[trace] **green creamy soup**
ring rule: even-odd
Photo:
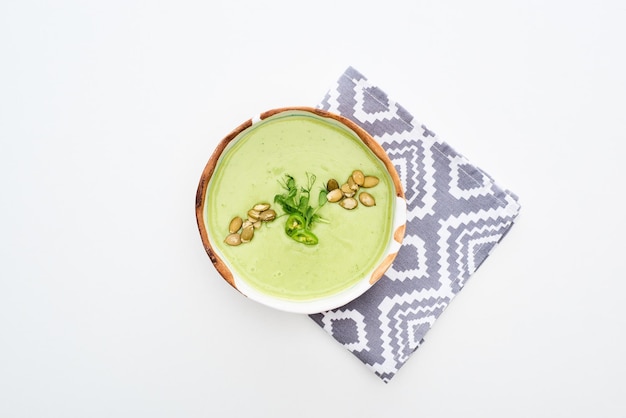
[[[395,196],[391,179],[385,167],[354,133],[335,121],[305,113],[295,112],[271,117],[256,123],[241,134],[222,154],[208,186],[206,220],[212,245],[232,270],[252,287],[263,293],[279,298],[295,301],[307,301],[335,294],[355,284],[368,272],[380,263],[391,233],[394,200]],[[311,205],[317,208],[318,194],[329,179],[334,178],[341,184],[357,169],[365,174],[378,177],[380,181],[375,187],[363,189],[375,197],[376,205],[369,208],[361,204],[353,210],[347,210],[335,203],[326,203],[317,213],[328,222],[315,222],[310,230],[320,239],[318,245],[304,245],[293,240],[285,232],[286,216],[281,206],[274,202],[274,196],[285,192],[281,184],[287,174],[293,176],[299,186],[306,186],[308,173],[315,175],[317,179],[311,191]],[[279,216],[273,221],[264,223],[255,233],[251,242],[232,247],[224,243],[230,221],[235,215],[246,219],[247,211],[258,202],[270,203]]]

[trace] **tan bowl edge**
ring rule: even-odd
[[[213,264],[222,277],[233,287],[237,289],[232,272],[228,268],[225,263],[221,260],[213,250],[209,240],[206,226],[204,222],[204,200],[208,186],[210,180],[216,167],[218,160],[224,150],[233,139],[243,131],[253,125],[252,119],[248,119],[232,131],[224,138],[219,142],[205,166],[200,179],[196,195],[195,208],[197,224],[206,253]]]

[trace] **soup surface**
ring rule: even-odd
[[[286,300],[301,301],[313,300],[335,294],[355,284],[380,263],[391,234],[393,210],[395,196],[391,179],[384,165],[353,132],[336,121],[305,112],[294,112],[277,114],[257,123],[240,134],[222,153],[208,186],[205,219],[211,244],[232,271],[252,287],[263,293]],[[360,203],[354,210],[347,210],[336,203],[326,203],[315,212],[324,220],[312,223],[311,230],[320,240],[317,245],[305,245],[292,240],[285,231],[287,216],[280,205],[274,202],[274,196],[285,192],[282,186],[286,175],[292,176],[299,186],[307,186],[307,176],[314,175],[317,179],[311,190],[311,206],[317,207],[319,192],[332,177],[342,185],[354,170],[361,170],[365,175],[377,177],[380,181],[374,188],[362,189],[375,197],[376,206],[367,207]],[[231,219],[237,215],[246,220],[246,213],[254,204],[266,201],[277,214],[276,220],[263,223],[250,242],[231,247],[224,242]]]

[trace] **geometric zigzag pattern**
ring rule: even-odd
[[[497,186],[491,177],[468,161],[374,85],[355,69],[350,66],[325,96],[319,107],[351,119],[379,141],[395,165],[404,187],[407,201],[407,226],[404,242],[393,264],[382,278],[362,296],[342,307],[309,316],[384,381],[388,382],[421,344],[426,333],[448,305],[511,227],[520,209],[516,195]]]

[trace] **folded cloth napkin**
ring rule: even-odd
[[[325,96],[319,107],[351,119],[379,141],[393,162],[404,186],[407,203],[407,227],[403,244],[393,264],[383,277],[362,296],[342,307],[309,316],[318,324],[357,357],[384,381],[388,382],[421,344],[427,331],[511,227],[520,210],[516,195],[497,186],[491,177],[471,163],[418,121],[400,105],[393,101],[379,88],[369,83],[365,77],[350,66]]]

